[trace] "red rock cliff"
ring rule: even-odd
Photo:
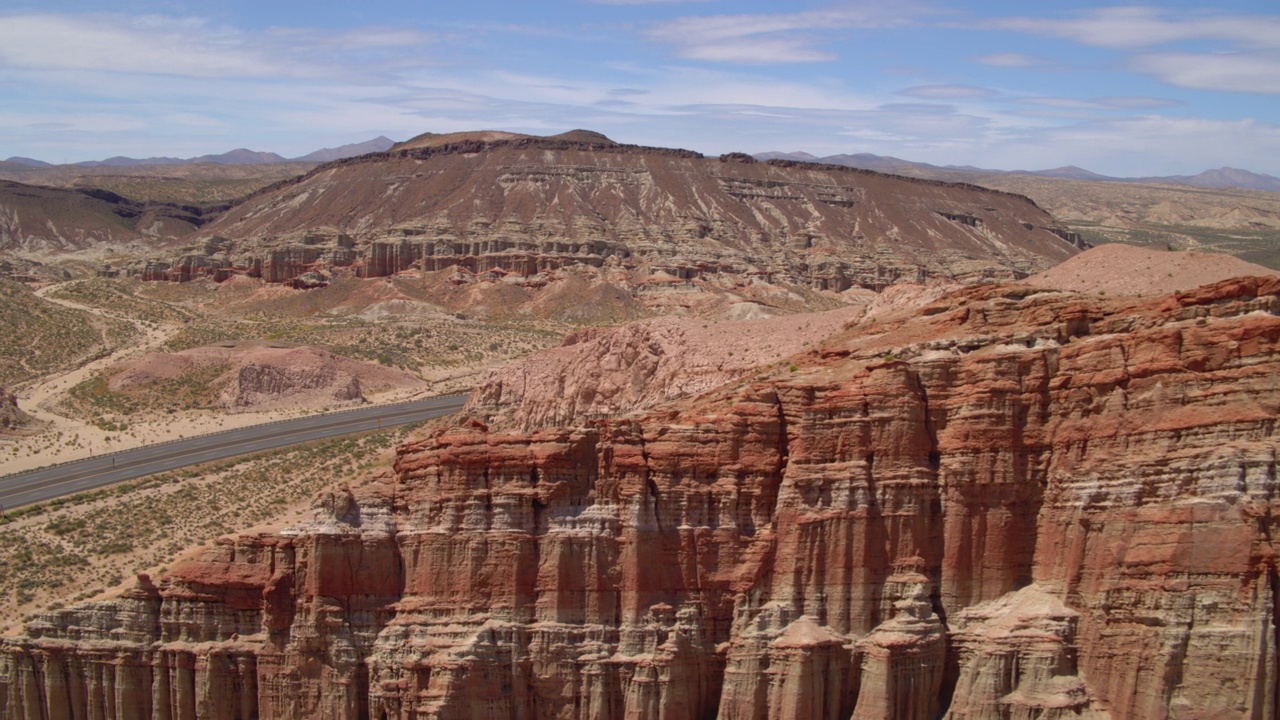
[[[323,498],[315,523],[291,531],[230,538],[155,586],[145,581],[123,599],[49,614],[0,647],[0,715],[7,717],[306,718],[937,718],[1270,718],[1277,712],[1276,423],[1280,410],[1280,280],[1245,278],[1154,301],[1119,301],[1012,286],[965,289],[911,311],[881,313],[788,367],[637,417],[509,434],[473,422],[401,447],[393,475],[355,498],[343,490]]]

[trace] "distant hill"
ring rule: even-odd
[[[1245,170],[1227,167],[1209,170],[1193,176],[1175,176],[1160,178],[1143,178],[1137,180],[1143,182],[1164,182],[1210,188],[1229,188],[1234,187],[1275,192],[1280,192],[1280,179],[1266,174],[1258,174]]]
[[[977,173],[997,175],[1028,175],[1040,177],[1081,180],[1157,184],[1174,184],[1217,189],[1235,188],[1280,192],[1280,178],[1229,167],[1206,171],[1194,176],[1160,176],[1123,178],[1103,175],[1075,166],[1032,171],[1022,170],[1007,171],[969,166],[941,166],[866,153],[833,155],[820,158],[806,152],[783,152],[772,151],[752,155],[758,160],[777,159],[832,164],[877,171],[942,179],[958,179],[949,173]]]
[[[93,168],[110,167],[167,166],[198,164],[249,165],[293,162],[322,163],[391,149],[396,143],[384,135],[367,141],[330,148],[323,148],[295,158],[286,158],[276,153],[256,151],[240,148],[225,153],[186,158],[164,157],[135,158],[123,156],[116,156],[105,159],[68,164],[69,167]],[[0,163],[8,169],[59,167],[50,163],[26,157],[12,157]]]
[[[1014,171],[1015,173],[1032,175],[1040,177],[1047,177],[1080,180],[1105,181],[1116,181],[1120,179],[1106,176],[1086,170],[1076,166],[1066,166],[1047,170],[1033,171]],[[971,170],[978,170],[975,168],[967,168]]]
[[[257,164],[285,162],[286,158],[274,153],[253,151],[243,148],[216,155],[208,155],[184,159],[165,157],[155,157],[140,159],[118,156],[101,161],[88,161],[75,164],[82,167],[126,167],[146,165],[170,165],[208,163],[221,164]]]
[[[385,152],[395,145],[395,141],[384,136],[380,136],[371,140],[360,143],[349,144],[333,148],[325,148],[291,160],[297,162],[327,162],[377,152]]]
[[[51,167],[52,164],[42,161],[25,157],[15,156],[7,159],[2,162],[9,164],[35,168],[44,167]]]

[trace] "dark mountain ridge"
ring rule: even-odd
[[[162,157],[137,158],[116,156],[102,160],[73,163],[69,165],[89,168],[104,167],[166,166],[209,163],[216,164],[262,164],[292,162],[326,162],[373,152],[381,152],[389,149],[396,143],[383,135],[367,141],[330,148],[323,148],[295,158],[287,158],[276,153],[256,151],[240,148],[219,154],[212,154],[188,158]],[[12,157],[2,162],[17,166],[35,168],[57,167],[56,165],[35,159],[22,157]]]

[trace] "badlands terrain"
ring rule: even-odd
[[[412,431],[376,434],[174,473],[7,514],[0,538],[6,636],[0,643],[0,715],[7,717],[1066,718],[1273,717],[1277,706],[1276,439],[1280,273],[1229,255],[1089,243],[1038,199],[974,186],[813,164],[622,145],[578,130],[546,139],[495,132],[421,136],[384,152],[340,160],[258,187],[234,203],[78,192],[39,202],[81,223],[9,223],[1,313],[17,329],[0,351],[0,470],[278,417],[475,386],[463,413]]]
[[[1109,178],[1074,167],[1031,172],[1023,171],[1004,172],[967,167],[945,167],[873,155],[838,155],[819,159],[807,153],[768,153],[755,156],[761,159],[793,159],[842,165],[929,179],[969,183],[1026,195],[1050,212],[1060,222],[1092,244],[1119,242],[1153,247],[1218,251],[1275,268],[1280,264],[1280,179],[1227,168],[1209,171],[1191,177]]]

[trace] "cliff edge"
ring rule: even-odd
[[[314,522],[288,530],[230,536],[154,584],[148,577],[115,602],[84,605],[44,615],[0,646],[0,714],[6,717],[395,718],[1058,718],[1273,717],[1277,706],[1277,419],[1280,415],[1280,278],[1239,278],[1157,298],[1108,298],[1016,285],[966,287],[915,305],[873,313],[787,364],[633,416],[502,432],[473,420],[401,446],[392,475],[358,494],[340,488],[318,500]]]

